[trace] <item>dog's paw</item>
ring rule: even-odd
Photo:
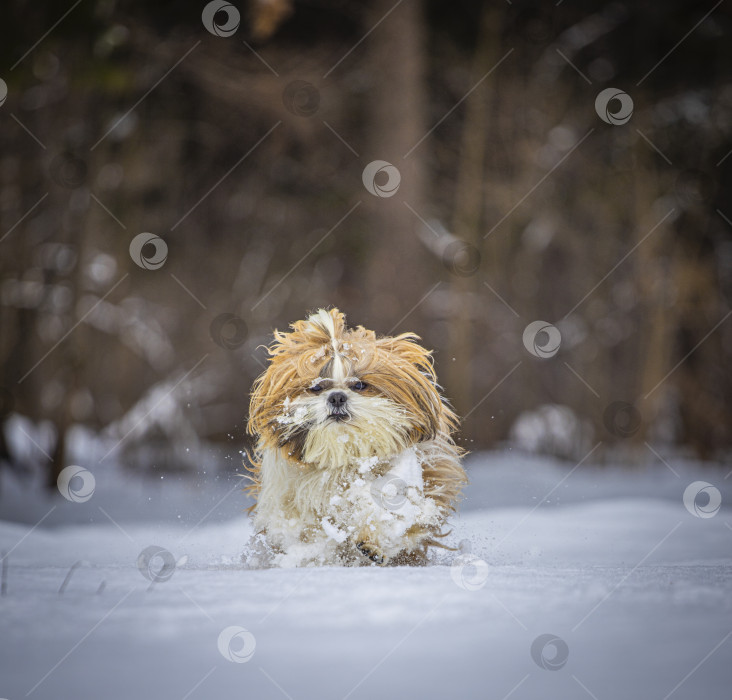
[[[359,551],[371,561],[379,565],[383,565],[387,562],[379,548],[372,544],[363,541],[359,541],[356,546]]]

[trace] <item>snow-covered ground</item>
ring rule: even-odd
[[[6,473],[0,486],[0,550],[7,552],[5,594],[0,599],[0,698],[128,700],[132,698],[183,699],[472,698],[608,699],[613,698],[729,698],[732,678],[732,482],[727,469],[707,469],[672,458],[642,470],[578,467],[509,451],[475,455],[467,461],[471,482],[449,541],[462,551],[438,553],[432,566],[421,568],[322,568],[248,570],[239,561],[251,532],[238,482],[170,480],[163,488],[109,469],[96,473],[96,491],[84,504],[32,493]],[[178,563],[167,580],[151,583],[138,568],[138,556],[152,544],[167,549]],[[701,485],[683,494],[696,480],[710,483],[723,498],[715,513],[715,491]]]

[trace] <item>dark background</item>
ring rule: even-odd
[[[230,37],[213,36],[201,23],[205,2],[4,2],[0,20],[0,76],[9,89],[0,113],[0,358],[2,466],[21,473],[43,470],[50,485],[68,462],[88,459],[78,434],[103,441],[105,457],[142,472],[240,467],[250,383],[262,369],[271,333],[321,306],[338,306],[350,320],[384,334],[415,330],[434,351],[439,378],[464,423],[458,441],[470,451],[509,442],[576,461],[601,441],[593,459],[639,464],[668,449],[723,460],[732,443],[730,298],[732,278],[732,151],[731,8],[726,3],[664,2],[359,2],[352,0],[233,2],[242,19]],[[561,331],[560,352],[545,360],[529,354],[521,338],[527,325],[540,319]],[[630,94],[635,109],[627,124],[606,124],[595,111],[595,97],[608,86]],[[379,198],[365,190],[361,172],[374,159],[394,164],[402,177],[396,195]],[[159,269],[143,269],[132,260],[129,243],[143,231],[166,241],[168,257]],[[13,425],[36,437],[31,451],[14,448]]]

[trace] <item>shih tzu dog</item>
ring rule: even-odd
[[[257,500],[252,512],[259,545],[267,550],[274,566],[388,564],[423,564],[429,546],[438,546],[447,517],[453,511],[466,477],[460,462],[461,451],[451,437],[458,419],[439,394],[430,352],[415,342],[420,339],[413,334],[377,338],[374,332],[360,327],[347,330],[344,315],[336,309],[322,310],[291,325],[292,332],[275,332],[268,368],[255,382],[251,399],[248,432],[257,438],[249,490]]]

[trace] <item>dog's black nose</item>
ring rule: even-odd
[[[337,409],[341,408],[345,405],[347,401],[347,397],[345,393],[341,391],[337,391],[330,394],[327,400],[330,405]]]

